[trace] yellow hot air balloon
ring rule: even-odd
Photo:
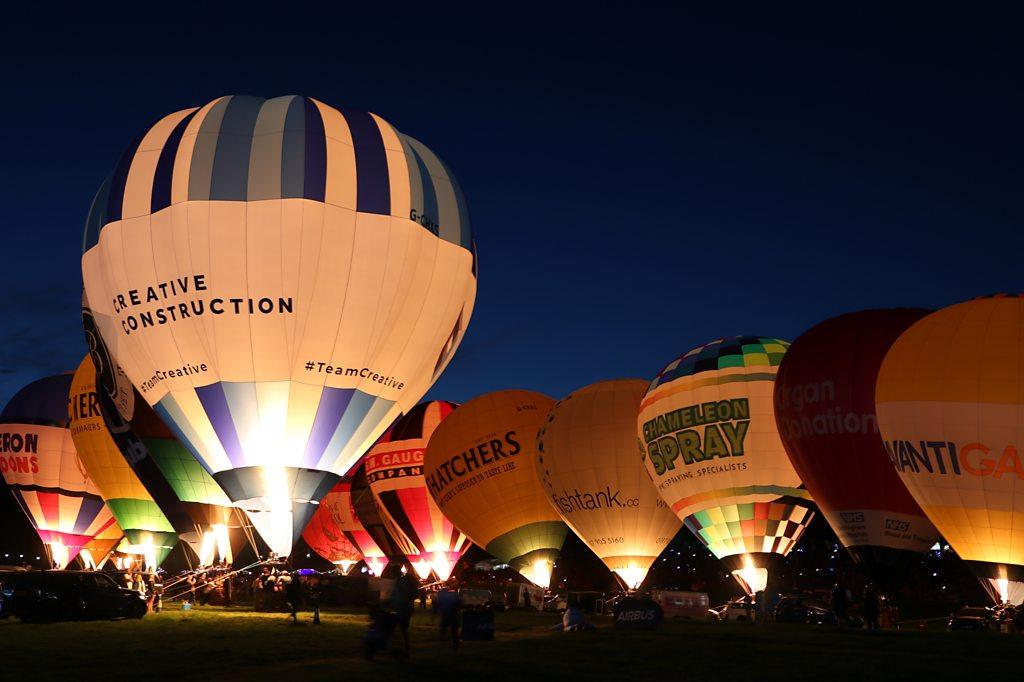
[[[88,218],[82,267],[86,292],[100,336],[141,395],[251,521],[275,553],[287,555],[317,504],[399,415],[411,410],[448,364],[469,323],[476,295],[476,261],[467,208],[453,174],[431,150],[371,113],[336,109],[309,98],[228,96],[161,118],[130,147],[96,197]]]
[[[894,343],[885,357],[876,384],[876,408],[879,426],[888,453],[908,490],[948,543],[973,568],[996,599],[1020,604],[1024,599],[1024,464],[1020,450],[1024,447],[1024,297],[999,295],[954,305],[928,315],[906,330]]]
[[[622,581],[629,590],[639,588],[650,567],[679,530],[682,522],[662,500],[644,467],[636,442],[636,416],[648,383],[637,378],[596,383],[571,393],[552,408],[538,436],[537,471],[551,503],[568,525]]]
[[[81,462],[123,531],[130,546],[129,552],[142,555],[147,565],[154,568],[162,562],[178,539],[171,525],[125,459],[108,431],[100,410],[96,389],[96,373],[91,357],[86,355],[72,379],[68,404],[69,427]]]
[[[720,339],[694,349],[673,361],[653,380],[641,405],[637,428],[645,454],[645,464],[663,499],[720,560],[729,565],[740,584],[750,593],[764,588],[772,555],[784,556],[790,552],[813,517],[810,498],[786,454],[776,423],[773,399],[775,375],[789,343],[773,338],[746,336]]]
[[[428,489],[444,515],[473,542],[541,587],[548,587],[553,564],[558,555],[568,529],[549,503],[538,478],[535,466],[537,433],[554,401],[543,394],[522,390],[505,390],[479,396],[459,407],[438,425],[429,441],[424,459],[423,470]]]

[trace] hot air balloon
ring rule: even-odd
[[[538,435],[537,473],[552,505],[569,526],[629,589],[638,589],[652,564],[680,529],[680,520],[660,498],[643,464],[636,442],[636,416],[647,386],[644,380],[624,379],[597,383],[575,391],[554,405]]]
[[[72,379],[66,407],[70,420],[70,431],[83,467],[93,481],[124,533],[129,545],[128,552],[143,556],[147,567],[154,568],[162,562],[178,539],[174,530],[149,493],[127,463],[108,431],[100,411],[96,385],[96,374],[91,357],[86,355]]]
[[[956,553],[970,564],[995,599],[1020,604],[1024,599],[1024,471],[1020,453],[1024,438],[1024,298],[1017,296],[995,296],[954,305],[928,315],[911,326],[892,344],[879,371],[875,394],[879,428],[891,460],[910,493]]]
[[[248,529],[244,513],[234,507],[222,489],[174,435],[139,394],[113,359],[96,331],[88,301],[83,299],[82,317],[86,338],[97,374],[97,394],[101,411],[108,430],[126,460],[181,538],[197,555],[200,566],[209,566],[220,560],[230,565],[236,552],[246,542]]]
[[[791,463],[845,548],[877,580],[890,581],[897,577],[891,573],[929,549],[937,539],[937,533],[894,470],[879,435],[874,400],[875,379],[887,350],[899,335],[929,311],[917,309],[867,310],[843,315],[818,324],[800,336],[785,353],[776,378],[774,395],[776,419]]]
[[[395,541],[402,549],[420,580],[427,580],[432,572],[442,581],[447,581],[469,541],[441,512],[427,488],[423,472],[423,460],[429,438],[439,423],[458,406],[444,401],[432,401],[419,404],[396,421],[380,440],[367,454],[364,461],[367,482],[382,514],[389,518],[389,527],[395,529]]]
[[[543,394],[522,390],[505,390],[479,396],[458,408],[438,425],[430,439],[424,459],[424,473],[429,490],[442,513],[476,544],[539,586],[548,587],[552,569],[568,529],[549,503],[536,472],[536,435],[555,401]]]
[[[79,556],[85,569],[100,570],[113,555],[116,548],[125,538],[124,533],[111,515],[112,521],[107,528],[101,531],[91,540],[84,545]]]
[[[310,98],[229,96],[163,117],[130,146],[95,198],[87,223],[82,272],[100,335],[139,392],[251,520],[274,551],[285,555],[323,497],[398,416],[412,408],[447,365],[469,322],[476,293],[476,262],[466,206],[452,174],[433,152],[373,114],[332,108]]]
[[[765,588],[772,555],[784,556],[792,550],[814,515],[811,499],[786,455],[776,423],[773,404],[773,386],[778,366],[789,344],[777,339],[753,336],[719,339],[689,351],[669,364],[653,379],[640,407],[637,429],[645,452],[645,464],[662,498],[714,555],[728,565],[741,585],[751,594]]]
[[[303,538],[312,549],[326,559],[341,566],[343,573],[348,573],[352,566],[361,559],[365,562],[368,570],[375,575],[381,576],[390,559],[375,542],[355,514],[351,491],[352,477],[345,477],[323,498],[309,524],[303,533]]]
[[[73,376],[69,373],[43,378],[31,383],[16,393],[0,414],[0,472],[43,543],[52,565],[63,570],[98,533],[116,524],[99,491],[81,466],[68,426],[67,397]]]

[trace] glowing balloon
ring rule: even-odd
[[[102,569],[108,560],[114,556],[114,551],[124,538],[124,533],[111,515],[112,522],[107,528],[101,531],[91,540],[84,545],[79,555],[84,567],[88,569]]]
[[[430,439],[424,461],[424,473],[428,488],[442,513],[475,543],[541,587],[548,587],[552,567],[562,546],[568,528],[550,505],[535,468],[536,436],[554,402],[550,397],[531,391],[505,390],[479,396],[458,408],[438,425]]]
[[[162,562],[178,539],[172,526],[122,455],[107,429],[100,410],[96,386],[96,374],[91,358],[87,354],[74,375],[66,405],[71,433],[82,465],[94,483],[122,529],[134,554],[142,554],[148,567],[156,567]]]
[[[719,559],[740,571],[754,564],[749,555],[788,555],[812,518],[811,500],[785,452],[776,423],[773,404],[773,387],[778,366],[789,344],[782,340],[760,337],[735,337],[720,339],[694,349],[671,362],[654,378],[641,405],[637,428],[645,454],[644,462],[662,498]],[[771,557],[761,556],[760,563],[767,563]]]
[[[116,524],[99,491],[81,466],[68,426],[67,398],[73,376],[69,373],[37,380],[18,391],[0,414],[0,470],[8,486],[40,537],[52,563],[62,570],[99,533]]]
[[[336,484],[322,500],[309,524],[303,533],[303,538],[311,548],[327,560],[338,564],[346,574],[355,562],[363,560],[371,573],[380,577],[389,562],[389,558],[375,542],[355,514],[351,491],[352,483],[350,476]]]
[[[984,580],[996,599],[1018,603],[1024,600],[1024,465],[1020,452],[1024,444],[1024,300],[1017,295],[984,298],[948,307],[928,315],[906,330],[893,344],[879,370],[875,396],[879,427],[890,457],[907,488],[947,542]]]
[[[882,577],[904,555],[909,559],[928,550],[937,539],[937,531],[911,496],[893,468],[878,432],[874,395],[875,383],[881,363],[892,342],[906,329],[929,312],[921,309],[888,309],[850,313],[822,322],[801,335],[784,355],[776,380],[774,397],[777,422],[791,462],[841,542],[856,560]]]
[[[389,527],[395,530],[395,540],[422,581],[426,580],[433,572],[440,581],[448,580],[467,543],[467,539],[441,512],[428,490],[423,473],[423,460],[429,438],[439,423],[455,409],[456,405],[441,400],[418,404],[407,414],[398,419],[364,459],[367,482],[382,513],[389,518]]]
[[[638,588],[646,576],[649,568],[680,529],[680,521],[660,498],[643,464],[636,442],[636,416],[647,386],[644,380],[624,379],[597,383],[575,391],[554,405],[538,435],[537,473],[552,505],[569,526],[622,581],[629,590]]]
[[[97,393],[101,412],[108,430],[127,461],[183,541],[196,553],[200,566],[208,566],[220,561],[230,564],[236,551],[241,548],[247,538],[246,520],[242,511],[234,508],[227,495],[142,398],[110,355],[103,340],[98,336],[88,301],[83,298],[82,316],[86,338],[97,374]]]
[[[412,408],[447,365],[469,322],[476,293],[475,259],[467,209],[453,176],[435,154],[373,114],[332,108],[306,97],[261,98],[233,95],[161,118],[128,149],[94,201],[87,224],[83,276],[99,332],[132,383],[251,520],[274,551],[285,555],[323,497],[398,416]]]

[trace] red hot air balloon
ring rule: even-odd
[[[442,581],[447,580],[469,541],[441,512],[427,488],[423,472],[423,460],[429,438],[438,424],[458,406],[441,400],[419,404],[397,420],[366,456],[364,462],[367,481],[382,515],[389,517],[386,526],[392,530],[396,544],[400,547],[421,580],[426,580],[432,572]]]
[[[377,544],[355,514],[352,493],[352,481],[350,476],[346,476],[323,498],[302,536],[309,546],[324,558],[342,567],[342,571],[346,573],[351,569],[352,564],[347,563],[350,559],[345,558],[348,546],[355,548],[354,561],[363,560],[371,573],[380,577],[389,562],[389,558]]]
[[[880,437],[875,409],[875,384],[884,356],[901,333],[929,312],[921,309],[884,309],[850,313],[824,321],[801,335],[786,353],[777,376],[774,395],[776,418],[790,461],[839,538],[855,560],[879,578],[890,577],[898,558],[925,552],[936,540],[937,532],[899,478]]]

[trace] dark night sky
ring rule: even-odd
[[[331,16],[319,5],[279,4],[230,12],[159,4],[159,15],[106,17],[48,7],[44,16],[7,16],[2,50],[5,98],[0,112],[3,225],[0,403],[37,376],[74,368],[84,351],[79,324],[81,227],[92,194],[133,136],[156,117],[227,94],[307,94],[333,105],[372,110],[436,150],[456,173],[467,196],[478,241],[481,277],[476,312],[462,347],[431,395],[460,401],[489,390],[524,386],[558,397],[589,382],[616,376],[650,377],[671,358],[708,339],[739,333],[794,337],[816,321],[851,309],[897,305],[937,307],[984,293],[1021,290],[1022,87],[1018,16],[939,14],[933,6],[886,12],[744,8],[666,14],[629,5],[635,13],[560,15],[515,4],[514,14],[384,14],[358,17],[343,5]]]

